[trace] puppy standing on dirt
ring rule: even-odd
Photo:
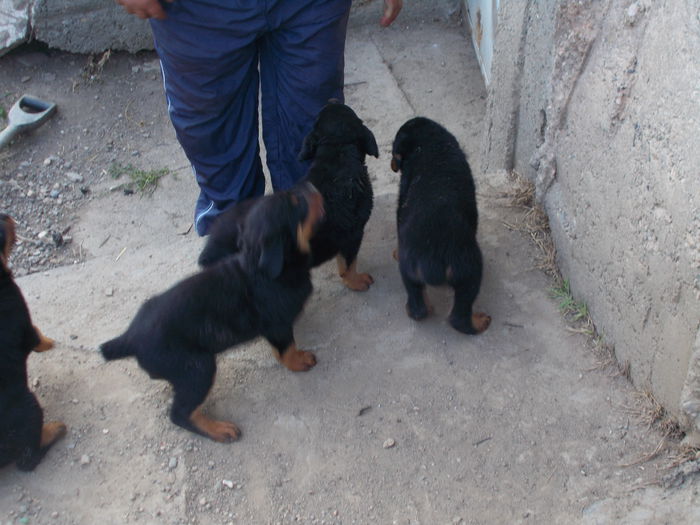
[[[216,354],[261,335],[272,344],[281,363],[292,371],[307,371],[316,364],[315,356],[310,352],[297,349],[294,341],[293,323],[312,291],[308,265],[309,239],[323,215],[322,198],[317,191],[305,186],[293,192],[282,192],[256,200],[249,211],[239,253],[223,259],[144,303],[124,334],[101,345],[103,356],[109,360],[135,355],[140,366],[154,379],[165,379],[173,385],[174,398],[170,414],[171,420],[179,426],[221,442],[237,439],[240,433],[234,423],[212,420],[203,414],[201,407],[213,383],[216,369]]]
[[[332,99],[320,112],[310,133],[306,136],[299,156],[299,160],[313,160],[305,180],[313,184],[322,193],[326,215],[323,223],[311,241],[312,266],[317,266],[336,256],[339,273],[345,285],[352,290],[361,291],[367,290],[374,281],[369,274],[356,272],[356,259],[373,205],[373,193],[365,162],[365,155],[378,156],[378,147],[372,133],[349,107]],[[242,230],[245,218],[256,199],[252,199],[239,203],[223,214],[213,225],[207,243],[200,256],[199,263],[205,267],[238,250],[238,238]]]
[[[456,330],[468,334],[479,334],[488,328],[491,318],[483,313],[472,313],[472,306],[479,292],[482,276],[482,257],[476,238],[478,217],[474,183],[468,162],[455,137],[439,124],[427,118],[419,117],[407,121],[399,130],[393,143],[391,168],[401,172],[397,217],[398,239],[398,253],[394,255],[398,259],[402,279],[408,294],[407,311],[409,316],[418,321],[430,314],[424,292],[425,285],[450,285],[454,290],[454,305],[448,321]]]
[[[33,393],[29,390],[27,378],[27,357],[32,350],[40,352],[53,348],[54,342],[44,336],[32,324],[28,309],[20,290],[14,281],[8,265],[9,256],[15,240],[15,230],[14,221],[8,215],[0,214],[0,468],[14,461],[20,470],[33,470],[54,442],[66,434],[66,426],[59,422],[43,423],[43,411]]]

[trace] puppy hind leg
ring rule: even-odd
[[[452,327],[463,333],[472,335],[484,332],[489,326],[491,321],[491,317],[484,313],[473,313],[472,307],[479,290],[479,285],[461,283],[454,286],[455,295],[453,308],[449,317],[449,321]]]
[[[25,419],[22,431],[23,435],[22,439],[23,443],[23,447],[19,457],[16,462],[17,468],[24,471],[30,471],[35,469],[52,445],[66,434],[66,427],[63,423],[55,422],[43,423],[43,412],[35,396],[30,393],[26,400],[27,404],[23,408],[25,415]]]
[[[404,285],[408,295],[408,300],[406,305],[407,315],[415,320],[421,320],[425,318],[431,313],[431,309],[426,299],[425,290],[425,284],[411,279],[402,269],[401,274]]]
[[[190,356],[190,360],[182,364],[183,373],[174,380],[167,378],[173,386],[175,393],[170,413],[170,418],[173,423],[186,429],[219,442],[229,442],[239,439],[240,431],[236,425],[230,422],[214,420],[203,414],[201,406],[208,394],[213,383],[216,371],[215,357],[211,355]]]

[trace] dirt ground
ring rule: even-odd
[[[61,419],[70,429],[33,473],[21,473],[12,466],[0,470],[0,523],[44,524],[142,523],[193,524],[353,523],[382,524],[532,523],[643,524],[700,522],[697,474],[670,469],[679,448],[648,423],[646,406],[631,383],[598,363],[588,338],[571,331],[551,295],[552,280],[535,268],[537,252],[526,236],[508,226],[522,221],[522,210],[509,206],[512,181],[505,173],[479,173],[478,151],[486,94],[471,44],[461,21],[410,1],[392,28],[380,30],[378,6],[370,2],[353,9],[347,47],[346,98],[378,138],[380,159],[368,161],[377,200],[360,255],[359,268],[374,275],[375,285],[365,294],[345,290],[330,263],[314,272],[315,291],[295,329],[300,346],[314,351],[320,363],[309,373],[293,374],[277,364],[264,340],[248,344],[220,356],[217,380],[205,406],[210,415],[234,421],[244,431],[240,442],[217,444],[173,426],[166,415],[172,393],[166,383],[150,380],[131,359],[104,364],[96,346],[123,330],[143,300],[194,271],[202,241],[190,230],[196,187],[167,117],[155,54],[85,57],[25,45],[0,59],[0,104],[6,111],[21,94],[29,93],[58,103],[58,113],[40,129],[0,151],[1,210],[17,217],[21,242],[11,262],[37,325],[58,343],[54,351],[29,357],[29,380],[49,420]],[[488,332],[475,338],[456,333],[445,321],[452,302],[448,290],[429,290],[436,314],[420,324],[405,317],[405,295],[391,253],[395,243],[394,217],[398,177],[389,170],[390,144],[399,125],[416,114],[438,119],[459,138],[475,169],[481,218],[479,237],[485,260],[485,277],[476,307],[494,316]],[[130,177],[164,170],[155,191],[140,191]],[[663,440],[661,452],[647,460]]]

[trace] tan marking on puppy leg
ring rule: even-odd
[[[446,274],[445,272],[446,279],[448,282],[451,281],[454,275],[453,270],[451,265],[448,265],[446,269]]]
[[[55,341],[43,335],[39,329],[35,325],[34,327],[33,327],[35,331],[40,340],[39,344],[32,350],[39,352],[43,352],[49,350],[54,347]]]
[[[477,333],[481,333],[485,331],[489,326],[491,322],[491,317],[484,313],[472,313],[472,324],[477,332]]]
[[[65,436],[67,431],[66,425],[61,422],[48,422],[42,426],[40,446],[43,447],[50,445],[59,439]]]
[[[230,442],[238,439],[240,435],[240,431],[236,425],[230,422],[214,420],[203,414],[201,406],[192,412],[189,419],[193,425],[205,435],[218,442]]]
[[[275,348],[275,355],[278,361],[291,371],[307,371],[314,367],[317,363],[315,355],[312,352],[300,350],[296,348],[296,343],[293,342],[285,351],[282,355]]]
[[[350,289],[356,291],[366,291],[374,281],[371,275],[367,273],[357,273],[356,269],[357,259],[348,268],[347,261],[340,254],[336,258],[338,267],[338,271],[345,285]]]
[[[394,249],[392,253],[392,256],[395,261],[398,261],[399,259],[399,249],[398,247]]]

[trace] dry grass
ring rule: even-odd
[[[505,226],[511,230],[518,231],[528,236],[538,249],[538,255],[536,259],[536,268],[543,271],[548,275],[560,281],[561,279],[556,263],[556,250],[552,241],[548,218],[545,212],[536,202],[534,185],[522,177],[513,173],[513,189],[509,192],[499,196],[509,199],[509,206],[522,210],[523,214],[516,224],[504,222]]]
[[[551,235],[548,218],[544,210],[536,201],[534,184],[513,171],[512,176],[513,189],[497,196],[507,199],[508,207],[522,210],[522,214],[515,224],[503,222],[505,226],[514,231],[518,231],[529,237],[538,250],[536,267],[544,272],[555,281],[551,293],[568,325],[568,331],[587,336],[596,364],[591,370],[613,370],[613,377],[623,377],[630,381],[630,365],[628,361],[620,363],[616,356],[614,346],[605,342],[597,330],[585,303],[576,301],[571,291],[568,280],[563,279],[556,263],[556,250]],[[656,429],[663,436],[654,450],[633,462],[622,466],[631,466],[645,463],[657,457],[665,449],[670,448],[670,468],[677,467],[686,462],[700,459],[700,450],[692,447],[678,445],[669,447],[684,437],[684,433],[677,420],[667,413],[649,390],[636,392],[633,406],[623,407],[623,411],[647,426],[649,430]]]

